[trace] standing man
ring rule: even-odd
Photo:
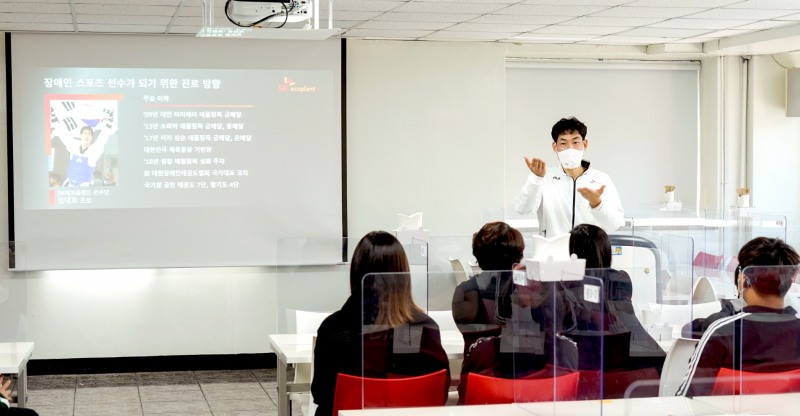
[[[542,159],[524,157],[525,161],[530,173],[515,200],[515,208],[521,214],[536,212],[539,222],[540,235],[547,237],[567,233],[576,225],[585,223],[599,226],[609,234],[624,224],[624,212],[615,185],[607,174],[590,167],[590,162],[583,160],[584,151],[588,149],[587,126],[574,117],[560,119],[553,127],[551,131],[553,141],[552,148],[561,164],[558,169],[548,168]]]

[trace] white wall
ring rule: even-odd
[[[508,170],[506,188],[512,191],[506,194],[507,203],[513,207],[513,200],[529,172],[523,161],[523,156],[542,158],[550,166],[558,166],[550,135],[551,126],[562,117],[575,116],[588,125],[586,159],[592,161],[594,167],[609,174],[615,184],[627,216],[650,216],[664,198],[664,185],[676,186],[676,198],[688,209],[696,208],[698,189],[698,71],[701,66],[696,64],[611,62],[607,63],[541,62],[511,62],[507,74],[507,101],[506,162]]]
[[[483,211],[503,207],[504,87],[505,73],[503,45],[490,43],[366,41],[348,41],[347,113],[348,121],[348,216],[350,237],[356,237],[375,229],[393,229],[397,224],[396,213],[424,212],[424,225],[435,235],[445,236],[470,235],[480,227]]]
[[[778,63],[787,61],[786,59],[777,61],[768,56],[754,56],[751,61],[750,76],[750,109],[751,124],[748,132],[751,146],[751,168],[749,172],[752,191],[752,204],[761,212],[784,213],[788,218],[788,242],[796,247],[800,247],[800,172],[798,162],[800,158],[800,118],[785,117],[785,68]]]

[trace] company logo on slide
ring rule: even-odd
[[[283,82],[278,85],[278,92],[297,93],[316,93],[316,86],[309,86],[305,85],[301,86],[297,85],[295,81],[288,77],[284,76],[283,78]]]

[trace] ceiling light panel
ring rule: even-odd
[[[69,14],[41,13],[0,13],[0,22],[7,23],[25,22],[30,23],[63,23],[72,24],[72,16]]]
[[[334,14],[335,16],[340,11],[387,11],[392,10],[406,3],[406,1],[374,0],[334,0],[333,4]],[[319,2],[321,10],[328,10],[328,1],[324,0]]]
[[[650,17],[673,18],[680,17],[705,11],[707,8],[679,8],[675,7],[671,8],[665,7],[617,7],[592,14],[592,16],[623,17]]]
[[[573,26],[551,25],[535,31],[536,33],[547,34],[564,34],[587,35],[593,35],[598,36],[611,34],[626,31],[632,29],[632,27],[625,27],[619,26],[615,27],[609,26]]]
[[[93,14],[106,15],[110,14],[121,15],[137,15],[160,16],[170,16],[174,15],[176,8],[172,6],[160,6],[148,5],[142,6],[120,5],[96,4],[92,4],[76,3],[75,8],[77,14]]]
[[[749,9],[718,8],[720,9],[714,9],[688,16],[687,18],[720,19],[750,19],[765,20],[783,16],[789,15],[795,12],[788,10],[771,10]]]
[[[710,8],[721,7],[740,2],[743,0],[637,0],[626,4],[626,6],[643,7],[701,7]]]
[[[567,16],[536,16],[520,15],[498,14],[491,14],[489,15],[485,15],[472,19],[471,22],[488,23],[515,24],[557,24],[574,19],[573,17]]]
[[[742,30],[729,29],[708,33],[703,35],[703,37],[720,38],[740,35],[753,32],[753,30]]]
[[[363,37],[389,39],[387,38],[396,39],[414,39],[422,37],[432,33],[432,31],[424,30],[388,30],[366,29],[354,28],[348,30],[345,34],[346,37]]]
[[[756,20],[737,20],[699,19],[690,19],[685,18],[681,19],[672,19],[650,25],[648,27],[672,28],[683,29],[710,29],[717,30],[730,28],[756,22]]]
[[[437,22],[442,22],[457,23],[469,20],[481,16],[477,14],[455,14],[433,13],[415,13],[393,12],[387,12],[375,17],[374,21],[396,21]],[[338,12],[334,12],[334,18],[338,17]]]
[[[667,43],[677,40],[677,38],[649,37],[638,37],[616,36],[612,35],[610,36],[599,37],[585,42],[585,43],[602,44],[636,45],[643,45]]]
[[[794,0],[747,0],[747,1],[731,4],[728,8],[739,8],[762,9],[769,9],[800,10],[800,1]]]
[[[492,13],[498,10],[506,8],[506,4],[491,4],[469,3],[448,3],[416,2],[409,2],[392,10],[399,12],[439,13],[455,13],[478,14],[485,14]]]
[[[498,32],[475,32],[453,31],[439,31],[426,36],[425,39],[440,40],[454,40],[477,41],[494,41],[509,38],[520,33]]]
[[[735,27],[735,29],[758,30],[764,30],[779,27],[791,25],[796,23],[791,21],[765,20]]]
[[[631,0],[526,0],[523,4],[552,5],[572,5],[595,6],[601,6],[612,7],[630,3]]]
[[[467,22],[455,25],[447,29],[453,31],[464,31],[487,32],[506,32],[519,33],[533,31],[545,27],[542,25],[523,25],[519,24],[515,25],[495,24],[477,23]]]
[[[367,21],[358,26],[358,28],[363,29],[399,30],[420,30],[431,31],[444,29],[452,26],[454,23],[444,22],[414,22],[378,21]]]
[[[68,3],[60,4],[38,3],[31,3],[12,2],[8,3],[0,3],[0,12],[29,13],[72,13]]]
[[[677,38],[684,38],[698,36],[702,34],[710,32],[712,30],[698,29],[675,29],[663,28],[641,27],[639,28],[635,28],[628,31],[616,34],[619,36],[650,37]]]
[[[523,4],[507,7],[495,13],[498,14],[528,15],[547,16],[582,16],[598,12],[607,9],[607,7],[601,6],[571,6],[541,5],[527,5]]]
[[[616,17],[599,17],[588,16],[575,19],[562,23],[566,25],[577,25],[600,26],[628,26],[633,27],[650,25],[665,20],[661,18],[644,17],[638,18]]]

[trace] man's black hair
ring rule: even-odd
[[[556,123],[552,128],[551,133],[552,138],[554,142],[557,142],[558,136],[565,133],[577,132],[585,141],[587,133],[587,126],[575,117],[571,117],[569,118],[563,118]]]

